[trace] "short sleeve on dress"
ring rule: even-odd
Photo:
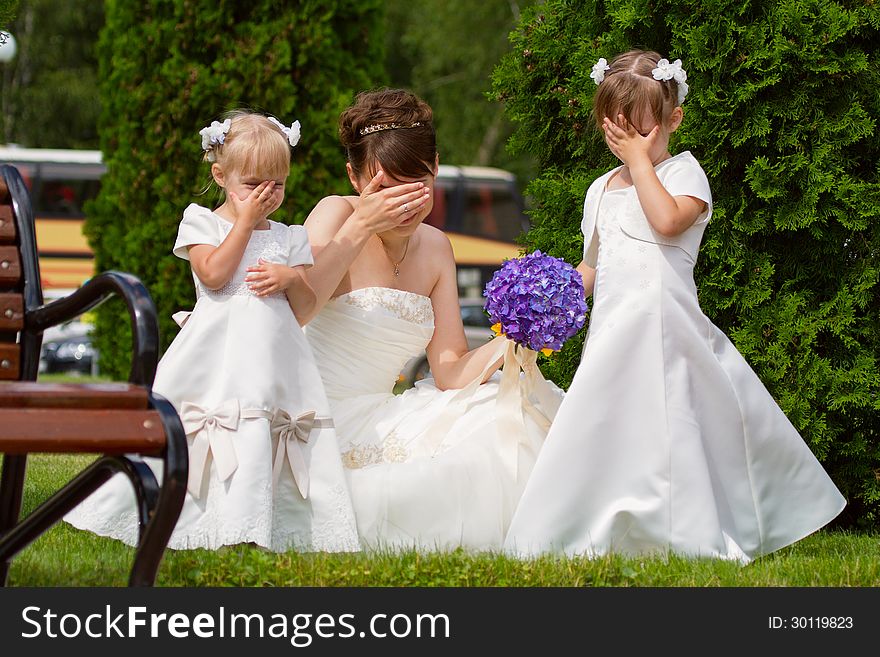
[[[585,197],[581,227],[584,238],[583,255],[583,260],[586,265],[592,268],[597,268],[599,241],[596,218],[596,205],[601,197],[601,190],[608,175],[601,177],[592,183]]]
[[[218,246],[224,240],[218,220],[210,210],[196,204],[190,204],[185,210],[179,227],[178,234],[173,250],[173,254],[185,260],[189,260],[187,247],[198,244],[205,244],[213,246]]]
[[[306,229],[301,225],[288,225],[289,237],[289,243],[287,264],[291,267],[302,265],[309,267],[314,263],[313,256]]]
[[[697,160],[688,152],[684,152],[667,166],[663,168],[662,183],[666,190],[673,196],[690,196],[704,201],[707,205],[707,209],[696,218],[695,224],[708,221],[712,213],[712,196],[707,176]]]

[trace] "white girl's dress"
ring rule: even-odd
[[[544,379],[528,361],[523,375],[507,338],[495,338],[499,356],[506,353],[505,370],[480,386],[480,377],[461,390],[441,391],[427,378],[397,396],[391,391],[406,360],[423,351],[433,336],[434,316],[430,298],[410,292],[381,287],[367,287],[333,298],[304,329],[319,366],[331,407],[363,546],[375,549],[448,550],[461,547],[471,550],[500,551],[513,511],[563,393]]]
[[[692,274],[702,235],[711,214],[711,193],[703,169],[688,151],[657,164],[658,179],[672,196],[688,195],[705,201],[709,206],[692,227],[676,238],[665,238],[651,230],[633,187],[605,192],[606,183],[616,169],[597,179],[587,192],[584,208],[585,262],[597,268],[590,325],[581,363],[555,420],[511,524],[504,549],[523,556],[549,552],[594,556],[612,552],[627,554],[668,553],[748,561],[799,540],[832,520],[845,506],[844,498],[751,368],[725,335],[701,311]]]
[[[189,442],[190,476],[186,501],[168,547],[177,549],[208,548],[251,542],[271,550],[358,551],[356,526],[327,402],[313,355],[283,292],[265,298],[254,295],[245,283],[246,269],[260,259],[293,266],[313,263],[305,228],[271,221],[269,230],[254,230],[241,261],[231,279],[220,289],[209,290],[194,275],[198,302],[159,364],[153,388],[179,410]],[[65,517],[72,525],[136,545],[137,528],[132,487],[124,475],[117,475]],[[191,203],[184,213],[173,254],[188,260],[187,246],[197,244],[220,245],[234,225],[206,208]],[[160,477],[161,462],[149,458],[150,464]]]

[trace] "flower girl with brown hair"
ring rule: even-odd
[[[578,268],[594,297],[588,335],[579,367],[555,419],[516,512],[505,543],[507,551],[524,556],[550,552],[593,556],[609,553],[679,555],[748,561],[798,540],[829,522],[842,510],[846,502],[813,454],[732,342],[701,312],[693,272],[701,240],[712,213],[712,198],[706,174],[689,150],[673,155],[668,150],[670,135],[681,125],[688,86],[680,60],[670,62],[654,52],[634,50],[593,66],[595,119],[611,152],[623,163],[595,180],[586,193],[583,212],[584,258]]]

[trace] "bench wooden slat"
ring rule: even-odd
[[[10,344],[0,343],[0,380],[17,380],[20,376],[20,348],[18,344]]]
[[[0,408],[19,408],[92,409],[101,408],[111,410],[147,410],[149,404],[147,390],[141,386],[125,383],[48,383],[15,381],[0,383]]]
[[[165,446],[164,428],[156,411],[115,410],[23,409],[1,408],[0,415],[0,453],[13,454],[26,454],[34,452],[59,453],[92,453],[115,454],[137,453],[160,456]]]
[[[12,207],[8,205],[0,205],[0,244],[14,244],[16,235],[16,227],[13,218]]]
[[[10,293],[0,293],[0,331],[18,331],[22,329],[24,324],[24,307],[22,295]]]
[[[21,266],[20,257],[16,246],[0,246],[0,285],[10,287],[18,283],[21,279]]]

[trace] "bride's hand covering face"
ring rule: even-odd
[[[410,223],[429,203],[431,190],[423,181],[401,183],[392,179],[380,169],[368,182],[356,179],[349,163],[348,168],[353,187],[360,192],[360,201],[352,219],[359,222],[370,233],[382,233],[393,229],[402,224]]]
[[[469,352],[459,309],[455,255],[448,238],[441,230],[423,223],[433,208],[434,182],[439,166],[432,110],[424,101],[404,90],[384,90],[360,93],[355,103],[340,116],[339,137],[348,157],[347,174],[357,196],[324,198],[305,221],[316,262],[308,275],[318,297],[318,309],[331,299],[361,288],[393,288],[430,298],[434,317],[434,334],[426,350],[435,383],[440,389],[461,387],[475,378],[495,359],[487,345]],[[500,360],[484,375],[489,376],[500,364]]]

